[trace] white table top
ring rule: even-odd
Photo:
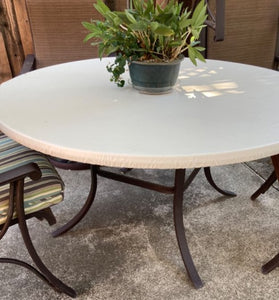
[[[93,59],[58,65],[31,72],[3,83],[0,87],[0,129],[12,138],[24,145],[47,154],[71,160],[108,166],[143,168],[188,168],[229,164],[252,160],[274,155],[279,153],[279,72],[257,67],[227,62],[210,60],[195,67],[186,58],[183,62],[177,85],[171,93],[163,95],[151,95],[141,94],[128,83],[124,88],[119,88],[109,81],[110,74],[106,71],[107,59]]]

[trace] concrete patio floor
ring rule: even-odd
[[[63,225],[83,204],[88,193],[90,181],[89,171],[59,171],[66,184],[66,194],[64,202],[52,208],[58,223],[50,228],[45,221],[29,220],[28,225],[36,248],[42,259],[54,274],[77,291],[78,299],[119,300],[133,300],[232,299],[279,299],[279,267],[266,276],[261,273],[261,266],[279,252],[279,193],[277,183],[254,202],[250,200],[250,196],[263,182],[273,169],[268,158],[254,162],[212,168],[212,173],[218,186],[237,192],[237,197],[233,198],[224,197],[210,187],[201,171],[184,195],[184,220],[189,246],[198,271],[205,284],[203,288],[195,290],[188,278],[183,265],[177,245],[173,224],[172,209],[172,196],[165,195],[101,178],[98,182],[97,195],[93,206],[83,221],[65,235],[54,239],[50,236],[51,231]],[[1,264],[1,278],[0,299],[10,300],[19,299],[71,299],[65,295],[58,294],[29,271],[15,265]],[[22,241],[18,226],[13,226],[1,242],[0,257],[12,257],[30,261]],[[173,179],[173,171],[132,170],[131,174],[170,184]]]

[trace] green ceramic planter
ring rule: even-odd
[[[170,92],[173,87],[176,83],[179,72],[181,62],[184,58],[182,55],[180,58],[172,62],[168,63],[164,63],[132,61],[129,65],[130,76],[133,87],[145,93],[158,94]]]

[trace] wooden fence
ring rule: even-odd
[[[212,58],[252,64],[261,66],[271,68],[274,56],[279,10],[279,0],[226,0],[225,34],[225,41],[216,43],[212,41],[214,33],[209,30],[208,37],[208,57]],[[5,81],[18,74],[22,65],[26,55],[33,52],[31,34],[25,4],[25,0],[0,0],[0,83]],[[214,10],[214,1],[210,1],[213,5]]]

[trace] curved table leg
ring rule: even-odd
[[[260,194],[264,194],[271,186],[277,179],[277,177],[275,172],[274,170],[264,183],[260,186],[258,190],[256,190],[250,198],[252,199],[250,200],[255,200]]]
[[[184,187],[185,173],[185,169],[178,169],[175,173],[174,199],[173,205],[174,219],[175,230],[179,248],[185,267],[190,278],[196,289],[203,287],[203,283],[196,269],[191,256],[188,246],[185,234],[183,219],[183,201]]]
[[[277,267],[279,267],[279,252],[277,255],[264,265],[262,267],[262,271],[265,275],[266,274],[270,272]]]
[[[86,214],[90,208],[94,200],[96,194],[97,186],[97,169],[98,167],[93,165],[92,167],[91,165],[91,185],[89,194],[87,199],[84,205],[78,213],[67,223],[63,226],[52,233],[53,238],[63,234],[68,231],[72,228],[79,222],[82,220],[82,219]]]
[[[224,190],[218,187],[214,181],[211,174],[210,167],[206,167],[205,166],[204,171],[206,178],[212,187],[220,193],[226,196],[230,196],[233,197],[237,196],[236,194],[230,191]]]

